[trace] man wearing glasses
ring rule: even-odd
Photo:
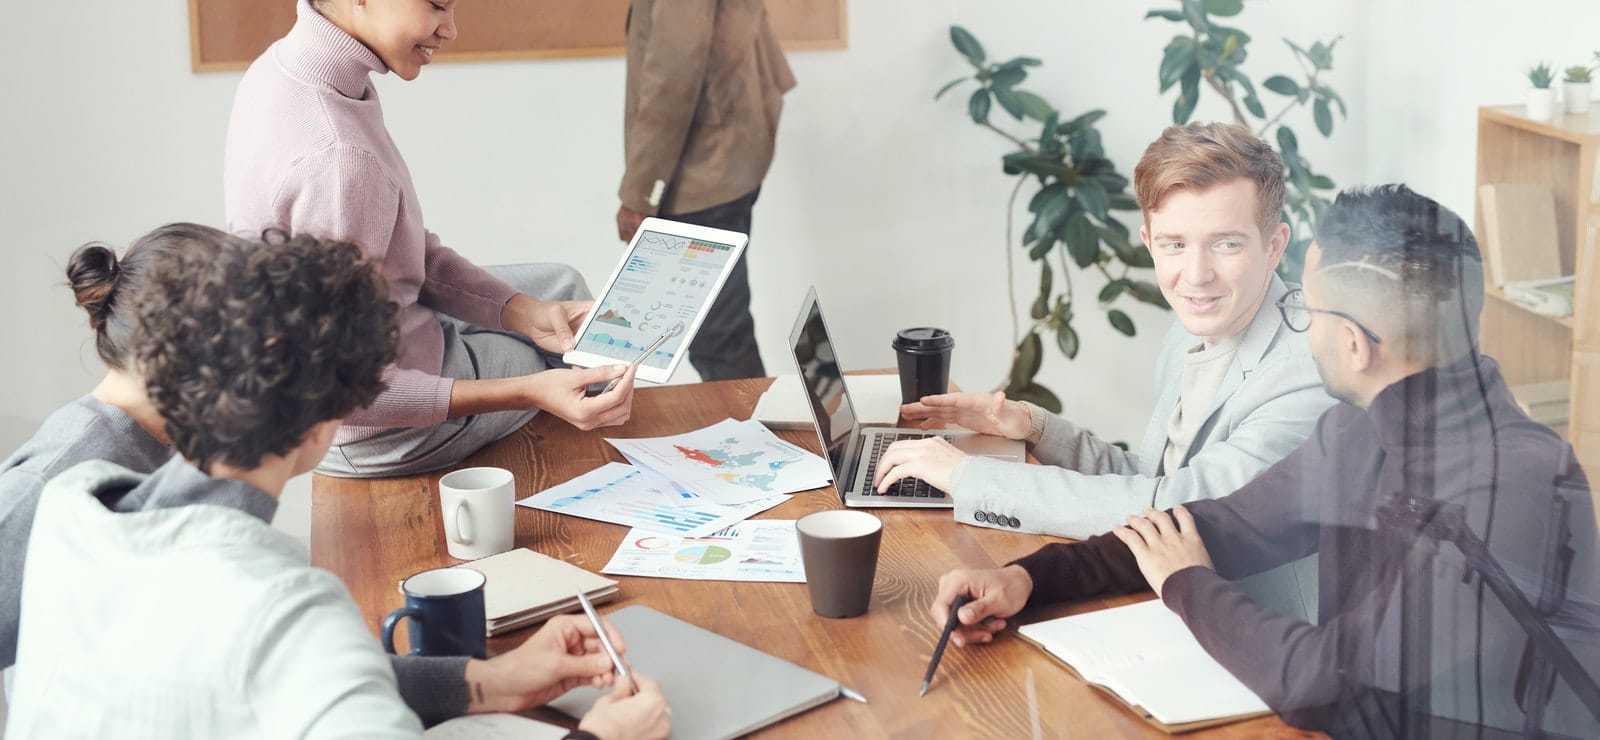
[[[1402,693],[1437,716],[1519,732],[1598,737],[1600,719],[1579,700],[1567,675],[1559,684],[1535,657],[1530,640],[1498,597],[1486,592],[1481,561],[1469,561],[1448,530],[1435,527],[1438,512],[1459,511],[1462,530],[1486,543],[1487,553],[1583,667],[1600,665],[1600,571],[1590,487],[1568,444],[1519,410],[1494,360],[1477,352],[1477,326],[1484,295],[1482,267],[1474,237],[1457,215],[1402,185],[1342,193],[1324,217],[1306,262],[1304,290],[1289,292],[1276,302],[1286,326],[1307,336],[1327,392],[1343,402],[1323,414],[1307,442],[1232,495],[1127,517],[1126,525],[1076,544],[1052,544],[999,570],[951,572],[942,578],[931,611],[941,618],[960,594],[974,599],[960,610],[956,645],[988,642],[1026,606],[1150,588],[1182,619],[1209,653],[1293,726],[1364,737],[1437,736],[1443,729],[1401,724],[1394,697]],[[1314,553],[1319,554],[1319,614],[1315,623],[1266,610],[1231,581]],[[1399,595],[1408,586],[1423,597],[1401,606]],[[1426,657],[1402,669],[1402,654]]]

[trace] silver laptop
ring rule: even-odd
[[[859,424],[834,347],[827,330],[814,288],[809,290],[791,334],[791,347],[820,441],[833,471],[833,483],[847,507],[896,507],[953,508],[953,503],[947,494],[917,479],[903,479],[881,495],[871,486],[879,456],[893,441],[941,436],[969,454],[1014,461],[1025,460],[1025,446],[1019,441],[961,431],[929,431]]]

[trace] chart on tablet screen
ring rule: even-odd
[[[595,310],[594,324],[579,344],[581,351],[629,362],[654,340],[680,322],[688,326],[709,297],[716,280],[734,251],[733,246],[646,230],[603,301]],[[643,364],[658,368],[666,368],[682,346],[685,336],[680,333],[658,348]]]

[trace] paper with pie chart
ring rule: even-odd
[[[786,501],[789,497],[780,494],[733,506],[716,504],[700,497],[647,470],[623,463],[614,462],[517,502],[522,506],[632,527],[652,532],[681,536],[699,536],[718,531]]]
[[[763,520],[745,521],[701,537],[683,537],[666,535],[637,528],[629,532],[613,557],[601,571],[605,574],[699,580],[782,582],[805,582],[805,574],[800,554],[794,520]]]
[[[741,504],[775,495],[809,490],[827,485],[831,478],[831,469],[821,457],[781,439],[759,422],[728,419],[696,431],[666,437],[606,440],[634,464],[648,469],[713,502],[726,505]]]

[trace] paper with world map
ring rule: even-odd
[[[607,440],[631,462],[667,478],[683,488],[718,504],[734,505],[783,494],[813,489],[827,485],[831,478],[829,466],[821,457],[781,439],[759,422],[727,419],[714,425],[694,431],[665,437]]]

